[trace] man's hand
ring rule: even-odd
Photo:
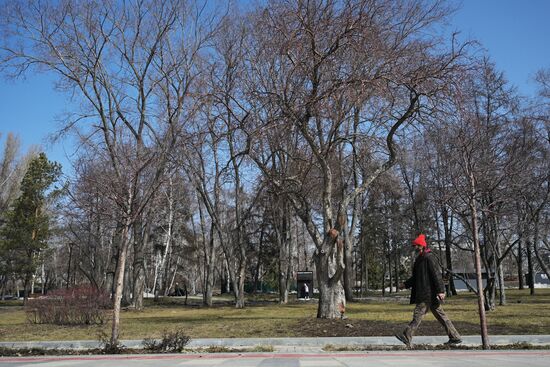
[[[445,297],[445,293],[440,293],[438,294],[437,295],[437,296],[440,301],[444,301]]]

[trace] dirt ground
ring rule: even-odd
[[[301,337],[348,337],[375,336],[390,336],[397,332],[401,331],[406,327],[406,323],[395,323],[384,321],[362,320],[353,320],[347,319],[341,320],[311,319],[307,318],[300,321],[301,326],[298,333]],[[431,320],[427,320],[422,322],[415,335],[446,335],[444,328],[437,321]],[[455,327],[463,335],[480,334],[479,324],[462,322],[454,322]],[[494,335],[511,334],[516,334],[508,327],[504,327],[500,325],[489,325],[489,333]]]

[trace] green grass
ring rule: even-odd
[[[390,335],[410,321],[413,308],[402,296],[398,298],[371,298],[367,301],[348,304],[346,312],[347,320],[319,320],[315,318],[317,306],[315,302],[296,302],[285,305],[270,302],[265,298],[251,298],[251,304],[243,310],[239,310],[230,305],[230,298],[216,299],[219,303],[212,308],[198,307],[199,299],[191,299],[194,305],[184,306],[181,299],[167,299],[157,304],[148,302],[145,311],[123,311],[121,315],[121,339],[159,338],[165,330],[182,330],[192,338],[277,337],[314,336],[355,336]],[[488,313],[489,333],[494,334],[550,334],[550,289],[537,289],[536,296],[530,296],[528,290],[511,290],[507,292],[508,304]],[[0,341],[59,340],[97,340],[101,332],[110,334],[109,322],[102,326],[71,326],[39,325],[28,323],[21,305],[6,307],[6,303],[0,302]],[[474,295],[467,293],[448,299],[443,307],[463,335],[479,334],[477,300]],[[427,315],[419,329],[418,335],[443,335],[442,329],[431,315]]]

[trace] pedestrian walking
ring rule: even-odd
[[[411,347],[412,339],[425,314],[430,310],[435,317],[444,327],[450,339],[444,344],[453,345],[461,343],[461,336],[445,313],[441,305],[445,298],[444,287],[441,277],[437,269],[434,257],[427,245],[425,235],[421,233],[412,243],[418,253],[414,263],[412,276],[400,286],[403,288],[411,288],[411,292],[410,303],[416,305],[413,313],[413,319],[403,331],[395,336],[408,347]]]

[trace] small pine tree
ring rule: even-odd
[[[20,194],[6,214],[6,220],[0,232],[0,261],[5,267],[4,271],[17,276],[23,280],[26,300],[28,295],[28,287],[31,279],[36,270],[40,254],[47,248],[47,243],[50,233],[49,225],[50,217],[45,209],[48,196],[48,190],[59,178],[61,171],[61,167],[59,163],[49,161],[43,152],[36,157],[32,159],[21,183]]]

